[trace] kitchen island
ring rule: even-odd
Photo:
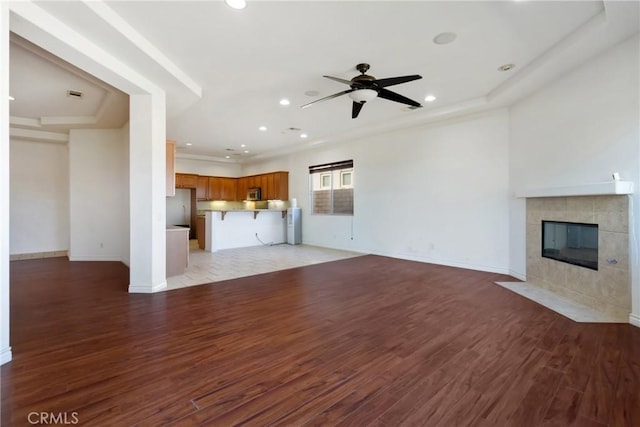
[[[278,209],[241,209],[237,210],[205,210],[205,250],[210,252],[225,249],[254,246],[265,244],[278,244],[286,242],[286,210]]]

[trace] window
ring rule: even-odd
[[[310,177],[311,209],[313,214],[318,214],[353,215],[353,190],[354,172],[352,160],[319,165],[309,167]]]
[[[328,190],[331,189],[331,174],[321,174],[320,177],[320,189],[324,190]]]
[[[348,170],[346,171],[341,171],[340,174],[340,187],[343,188],[351,188],[353,187],[352,182],[352,176],[353,172],[352,170]]]

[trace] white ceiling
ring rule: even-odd
[[[179,154],[223,159],[231,154],[231,161],[244,161],[329,142],[509,104],[564,73],[600,51],[639,32],[639,2],[597,1],[482,1],[466,2],[444,1],[249,1],[245,10],[232,10],[221,1],[180,1],[36,2],[37,5],[167,91],[167,137],[177,141]],[[12,41],[10,91],[16,100],[11,103],[12,126],[65,133],[70,127],[120,127],[128,118],[127,95],[13,35]],[[377,98],[365,105],[358,119],[351,119],[351,99],[345,95],[301,109],[302,104],[348,89],[346,85],[321,77],[326,74],[348,80],[358,74],[354,66],[362,61],[372,64],[368,74],[381,78],[420,73],[422,79],[388,88],[425,105],[412,111],[405,105]],[[446,45],[434,45],[433,38],[441,32],[456,32],[456,41]],[[26,38],[30,37],[15,13],[12,17],[12,31]],[[82,100],[66,97],[67,89],[84,91]],[[499,72],[497,68],[510,62],[517,66],[509,72]],[[438,97],[434,103],[423,102],[428,93]],[[292,101],[286,108],[278,104],[281,97]],[[258,130],[259,125],[269,128],[265,133]],[[317,97],[304,94],[316,90]],[[310,136],[301,140],[300,132]]]

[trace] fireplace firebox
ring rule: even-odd
[[[598,224],[593,224],[566,222],[550,221],[542,220],[542,257],[551,259],[587,268],[594,270],[598,270]]]

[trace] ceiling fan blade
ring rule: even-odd
[[[347,80],[335,77],[324,75],[323,77],[333,80],[338,82],[343,83],[350,85],[351,85],[352,82],[349,80]]]
[[[422,105],[417,102],[410,99],[399,94],[383,88],[381,88],[378,93],[378,97],[397,102],[402,103],[416,107],[422,107]]]
[[[389,78],[379,79],[374,82],[381,88],[385,87],[399,84],[415,80],[423,78],[419,75],[409,75],[407,76],[402,76]]]
[[[334,98],[348,93],[353,92],[354,89],[349,89],[344,91],[322,98],[301,106],[301,108],[305,108],[315,103],[326,100]]]
[[[352,119],[353,119],[357,118],[364,104],[364,101],[363,103],[359,103],[354,101],[352,107]]]

